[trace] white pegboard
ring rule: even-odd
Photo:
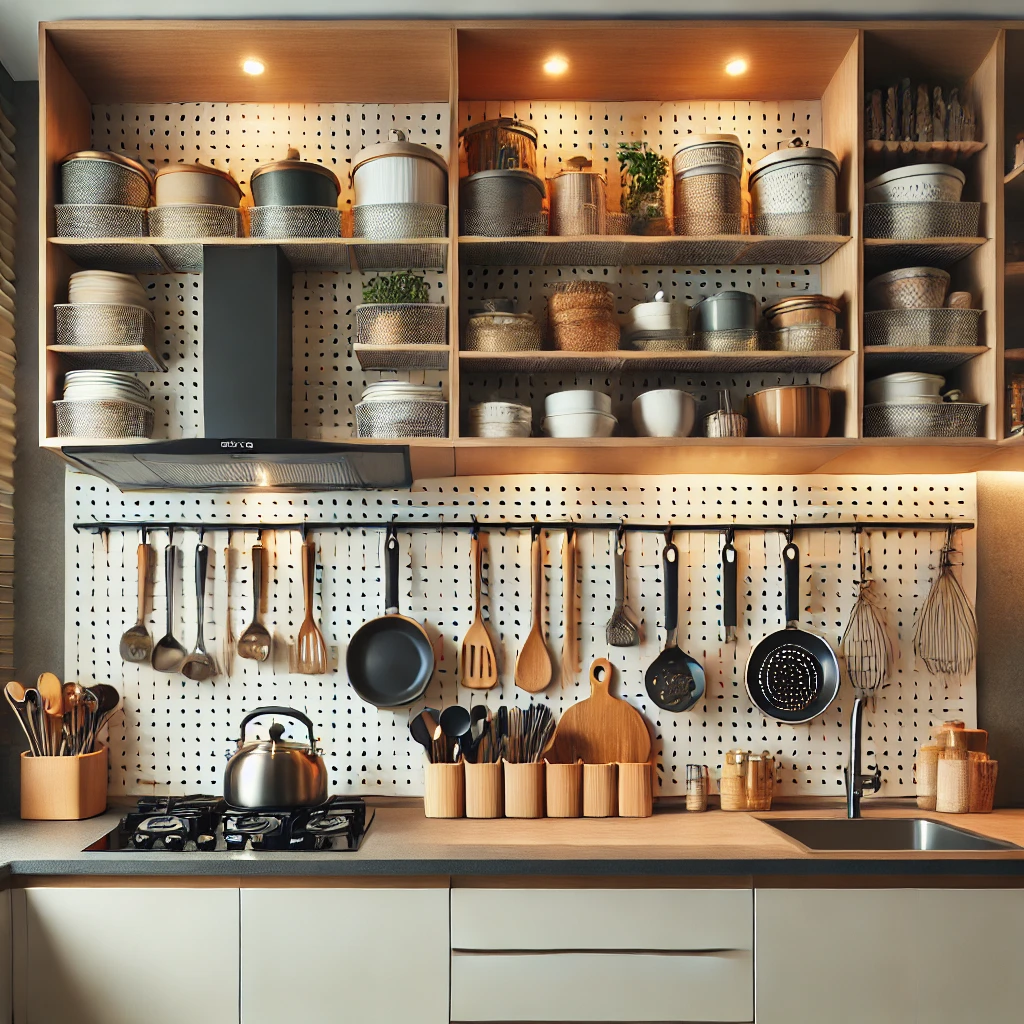
[[[442,641],[442,654],[425,699],[432,706],[479,701],[525,705],[532,699],[512,684],[514,660],[530,626],[529,524],[533,519],[608,522],[608,531],[580,532],[578,585],[582,662],[609,655],[619,671],[615,689],[645,714],[653,726],[662,794],[682,794],[688,761],[720,766],[726,749],[771,749],[781,761],[782,793],[840,795],[851,697],[848,683],[825,715],[804,726],[782,726],[753,711],[744,693],[743,670],[750,645],[782,624],[780,533],[739,532],[740,638],[734,649],[720,640],[720,529],[734,522],[776,527],[791,522],[974,519],[975,477],[887,478],[706,477],[702,478],[505,478],[423,483],[415,491],[306,496],[122,495],[91,477],[68,474],[67,519],[200,520],[211,524],[206,539],[212,550],[206,632],[209,648],[220,660],[227,619],[222,522],[251,522],[253,530],[233,535],[232,626],[236,637],[251,618],[249,555],[259,523],[313,521],[351,522],[353,528],[317,534],[323,571],[316,611],[334,664],[326,677],[299,676],[289,671],[289,649],[303,616],[297,532],[266,533],[272,559],[267,624],[277,638],[276,662],[263,666],[235,659],[232,671],[200,684],[119,661],[119,633],[135,621],[137,533],[113,532],[106,551],[102,537],[67,530],[66,677],[84,682],[111,681],[125,696],[125,714],[110,732],[112,791],[119,793],[216,791],[236,727],[246,711],[259,704],[290,704],[306,710],[317,726],[335,792],[412,795],[422,792],[422,755],[407,733],[408,712],[377,711],[354,696],[343,670],[346,642],[361,623],[381,612],[381,531],[359,528],[394,516],[429,523],[468,519],[524,526],[486,532],[485,601],[501,663],[501,684],[484,694],[457,686],[458,649],[473,611],[467,531],[403,530],[400,607]],[[911,795],[913,754],[934,723],[950,716],[976,722],[975,679],[935,680],[915,662],[911,642],[914,620],[931,584],[944,534],[942,530],[875,531],[867,534],[877,587],[897,654],[894,679],[866,717],[865,757],[881,767],[888,795]],[[603,631],[611,609],[611,534],[622,517],[630,521],[706,524],[709,532],[676,533],[681,556],[680,645],[706,667],[708,696],[690,713],[669,716],[650,704],[643,687],[644,670],[664,645],[661,534],[628,534],[627,575],[628,606],[642,621],[646,639],[639,648],[608,650]],[[800,531],[803,623],[838,644],[856,595],[857,543],[851,531]],[[545,533],[545,620],[556,663],[564,635],[560,549],[564,532]],[[175,591],[175,634],[190,648],[195,638],[193,563],[196,534],[176,537],[183,550]],[[538,697],[559,711],[587,693],[586,676],[566,690],[556,683]],[[154,638],[164,633],[165,588],[161,568],[147,621]],[[964,586],[973,600],[975,582],[974,532],[962,532]],[[165,534],[153,535],[161,557]]]

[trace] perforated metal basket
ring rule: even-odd
[[[59,204],[54,206],[56,231],[59,237],[80,238],[110,238],[147,237],[147,209],[131,206],[79,204]]]
[[[113,345],[125,347],[141,345],[152,347],[155,340],[155,321],[147,309],[136,305],[105,303],[84,303],[80,304],[54,304],[55,328],[54,342],[59,345],[80,346]]]
[[[463,231],[466,235],[486,237],[513,237],[542,236],[548,234],[548,218],[546,213],[516,215],[501,211],[496,212],[486,209],[464,209],[462,214],[463,220]]]
[[[775,236],[842,235],[846,233],[847,215],[842,213],[825,213],[800,212],[796,213],[775,213],[761,214],[753,219],[753,233],[757,235]]]
[[[980,323],[984,311],[973,309],[934,308],[930,309],[894,309],[864,313],[865,344],[869,346],[914,347],[937,346],[970,347],[979,345]]]
[[[697,349],[715,353],[748,352],[757,351],[760,346],[760,336],[758,331],[736,330],[698,332],[695,336]]]
[[[394,203],[353,206],[354,237],[375,240],[389,240],[411,238],[438,238],[447,236],[447,206],[418,203]]]
[[[864,208],[864,233],[866,238],[908,239],[958,237],[976,237],[979,232],[981,204],[962,202],[911,202],[907,203],[884,203],[866,204]]]
[[[480,313],[469,318],[463,341],[463,350],[486,352],[515,352],[540,350],[542,343],[542,335],[540,326],[533,317],[527,314],[495,313]]]
[[[59,400],[54,402],[57,422],[57,435],[62,437],[101,438],[115,439],[122,438],[148,438],[152,435],[154,424],[154,412],[151,407],[137,403],[124,401],[69,401]]]
[[[639,351],[655,352],[664,351],[690,351],[698,347],[698,337],[693,334],[665,331],[647,334],[642,333],[628,336],[628,342],[629,346]]]
[[[77,156],[61,164],[61,195],[64,205],[118,205],[146,208],[150,203],[151,182],[142,171],[105,156],[90,157]]]
[[[361,402],[355,406],[357,422],[357,436],[361,438],[396,439],[412,437],[447,437],[447,402],[427,401],[383,401]]]
[[[957,402],[913,404],[885,403],[866,405],[864,409],[864,433],[866,437],[927,437],[950,438],[976,437],[981,435],[985,405],[979,403]]]
[[[255,206],[250,209],[250,236],[256,238],[335,238],[341,236],[341,213],[337,208],[305,205],[291,206]]]
[[[152,237],[175,238],[197,238],[238,237],[240,233],[240,218],[238,209],[226,206],[203,204],[184,204],[153,207],[149,212],[149,232]]]
[[[356,340],[358,344],[384,346],[421,345],[442,345],[446,344],[447,307],[440,304],[378,304],[361,304],[355,309]]]
[[[765,335],[766,347],[776,351],[805,353],[834,351],[842,348],[843,330],[818,324],[796,324],[774,330]]]

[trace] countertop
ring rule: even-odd
[[[9,878],[68,876],[205,876],[243,880],[261,877],[416,876],[819,876],[827,875],[1024,877],[1024,850],[981,852],[811,852],[764,825],[762,817],[842,817],[846,810],[836,801],[785,806],[764,814],[725,812],[686,813],[681,802],[665,802],[647,819],[438,820],[424,818],[420,800],[380,799],[367,801],[377,814],[359,852],[293,853],[83,853],[82,849],[116,826],[124,807],[111,808],[105,815],[82,822],[29,822],[9,819],[0,824],[0,874]],[[1001,810],[989,815],[945,815],[918,811],[913,801],[864,800],[864,817],[929,817],[1024,846],[1024,809]]]

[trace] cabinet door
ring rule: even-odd
[[[12,992],[13,970],[12,935],[12,902],[10,889],[0,892],[0,1020],[5,1024],[12,1020],[13,1007]]]
[[[448,1024],[449,974],[449,888],[343,888],[313,889],[242,889],[241,1002],[243,1024],[279,1024],[300,1017],[323,1024],[362,1022],[386,1024]]]
[[[99,1024],[180,1024],[192,1014],[223,1024],[238,1021],[238,889],[136,888],[43,888],[25,890],[25,964],[20,1001],[24,1016],[17,1024],[53,1024],[78,1021]]]
[[[1019,1024],[1024,1003],[1024,890],[868,889],[831,890],[815,889],[756,891],[755,925],[756,1018],[759,1024],[907,1024],[912,1021],[945,1024],[983,1021],[987,1024]]]

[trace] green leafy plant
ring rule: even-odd
[[[620,142],[617,153],[624,186],[621,199],[621,211],[639,219],[652,219],[664,216],[663,184],[669,168],[668,160],[653,150],[644,141]]]
[[[363,287],[363,302],[367,304],[408,304],[429,302],[430,285],[422,275],[406,271],[399,271],[388,275],[378,275],[369,280]]]

